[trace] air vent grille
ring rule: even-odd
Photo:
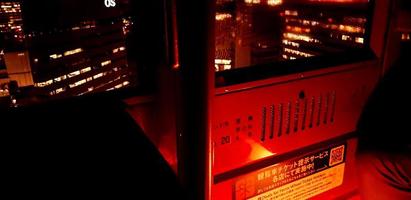
[[[301,133],[308,129],[311,129],[323,126],[331,125],[335,123],[336,107],[337,96],[335,90],[314,96],[298,98],[295,100],[291,99],[286,102],[281,102],[269,105],[262,108],[262,114],[261,133],[260,137],[261,141],[271,140],[287,136],[293,134]]]

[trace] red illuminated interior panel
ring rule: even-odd
[[[374,87],[378,79],[379,69],[374,61],[360,63],[325,70],[258,81],[231,87],[219,88],[215,99],[213,111],[213,124],[212,135],[214,148],[213,165],[213,172],[215,184],[213,188],[214,199],[233,199],[234,180],[238,176],[243,175],[249,166],[257,166],[268,159],[280,157],[286,153],[302,149],[309,146],[319,144],[346,135],[355,131],[356,124],[362,109],[367,99]],[[350,144],[346,147],[349,151],[355,151],[355,145]],[[345,171],[351,171],[351,164],[347,163]],[[257,167],[251,167],[254,171],[261,170]],[[308,152],[299,152],[303,154]]]

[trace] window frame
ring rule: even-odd
[[[215,73],[215,87],[218,88],[240,84],[248,82],[288,75],[293,74],[335,67],[347,64],[376,59],[378,57],[374,52],[371,43],[372,28],[374,22],[376,3],[377,0],[370,0],[367,5],[369,5],[365,14],[367,18],[365,29],[366,31],[364,35],[364,47],[357,49],[351,49],[343,51],[343,52],[327,54],[300,59],[292,60],[269,62],[271,63],[252,65],[224,71],[219,71]]]

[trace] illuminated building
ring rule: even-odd
[[[0,52],[0,97],[6,96],[8,95],[8,91],[5,90],[4,85],[8,77],[6,68],[4,58],[4,53],[2,49]]]
[[[284,20],[284,30],[282,42],[283,48],[283,58],[289,60],[320,55],[327,53],[334,53],[343,51],[352,48],[362,48],[365,42],[366,18],[366,6],[369,1],[347,0],[336,1],[312,0],[303,4],[295,5],[291,3],[285,6],[284,10],[281,14]]]
[[[249,66],[268,62],[269,61],[278,60],[281,51],[280,46],[281,34],[277,27],[281,26],[281,19],[278,14],[281,8],[282,0],[221,0],[217,2],[216,27],[216,70],[219,71]],[[269,20],[270,24],[266,24]]]
[[[0,2],[0,34],[2,38],[2,48],[12,49],[21,48],[24,41],[24,35],[22,27],[23,19],[22,21],[21,7],[19,2],[14,2],[10,1],[8,2]]]
[[[79,2],[73,1],[49,2],[24,2],[23,9],[24,19],[24,26],[27,37],[26,41],[29,54],[29,62],[33,72],[34,86],[41,94],[53,96],[76,96],[88,93],[112,90],[130,85],[129,77],[130,73],[127,60],[126,38],[131,28],[132,22],[119,7],[105,8],[103,3],[95,1],[88,2],[95,5],[96,10],[92,11],[86,10],[84,6],[72,13],[70,8],[83,4]],[[51,12],[53,10],[63,10],[58,13]],[[48,13],[42,16],[37,13],[42,12]],[[46,23],[43,19],[47,19]]]
[[[366,27],[368,11],[368,0],[291,0],[287,1],[275,0],[219,0],[217,4],[217,12],[215,17],[216,25],[216,40],[215,65],[216,71],[221,71],[276,62],[343,52],[350,49],[358,49],[363,47],[366,42]]]
[[[235,13],[231,10],[225,9],[221,8],[223,9],[218,10],[216,14],[216,36],[215,67],[216,71],[222,71],[227,69],[231,69],[234,64],[235,52],[235,24],[236,26],[235,19]],[[232,0],[218,0],[216,5],[231,5],[229,6],[235,5],[235,2]]]
[[[0,2],[0,49],[1,53],[0,58],[0,71],[3,75],[3,77],[0,77],[0,83],[4,84],[12,80],[17,81],[20,86],[28,86],[33,85],[33,80],[31,72],[31,68],[28,59],[28,53],[25,47],[25,35],[23,31],[23,23],[21,5],[18,1],[10,1],[8,2]]]
[[[5,62],[4,57],[4,52],[2,49],[0,52],[0,77],[1,75],[1,74],[5,74],[7,73],[6,70]]]
[[[19,87],[34,86],[36,92],[48,96],[70,96],[121,88],[130,85],[125,42],[126,35],[130,32],[132,24],[131,18],[127,16],[116,8],[112,8],[98,11],[92,17],[93,11],[53,16],[52,9],[59,10],[73,2],[67,1],[59,3],[49,2],[29,2],[12,1],[8,2],[0,2],[0,84],[5,84],[12,80],[17,80]],[[75,17],[81,14],[88,17],[80,18]],[[92,16],[87,16],[86,12],[90,12]],[[41,15],[42,12],[51,14]],[[95,3],[98,8],[97,2],[89,2]]]

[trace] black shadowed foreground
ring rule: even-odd
[[[1,145],[1,180],[2,189],[14,197],[50,197],[54,198],[69,197],[104,197],[115,195],[117,200],[121,196],[126,196],[131,199],[182,199],[176,196],[180,191],[174,174],[152,144],[146,139],[141,130],[126,112],[123,104],[119,100],[99,98],[89,98],[85,101],[68,100],[27,108],[0,112],[1,124],[0,137]]]

